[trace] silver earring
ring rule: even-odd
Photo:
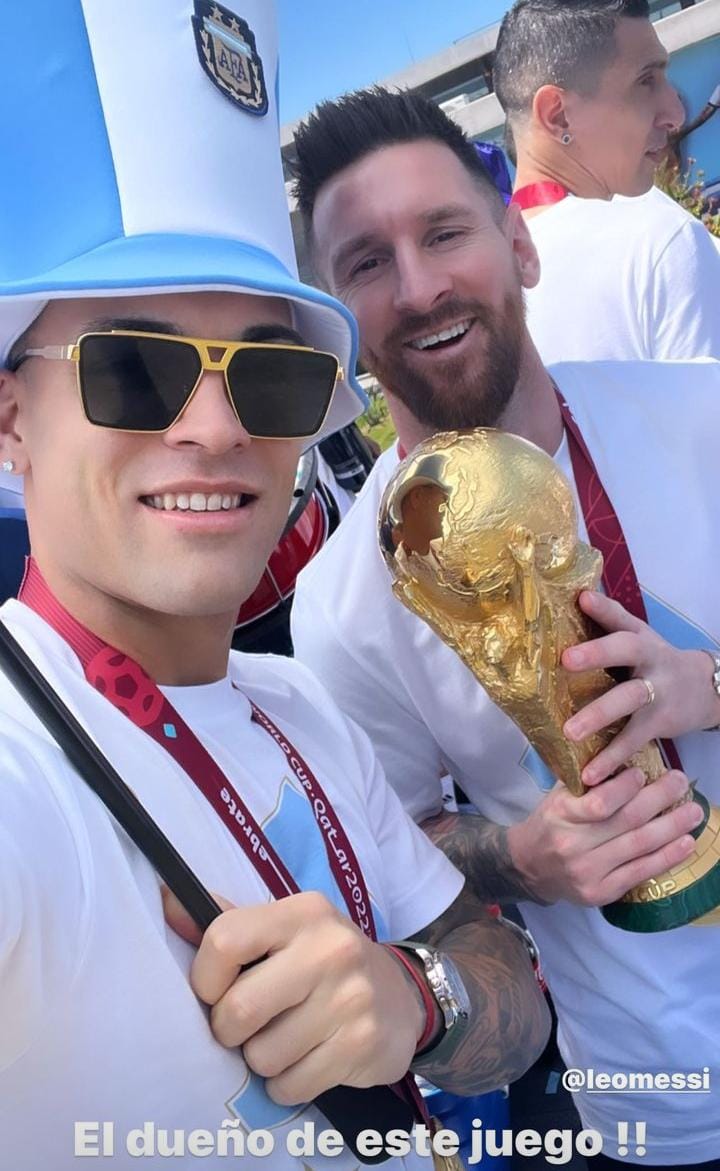
[[[13,460],[5,460],[2,464],[2,471],[9,473],[13,472],[15,468],[15,464]]]
[[[567,146],[572,142],[572,135],[566,131],[561,137],[561,141],[562,145]]]

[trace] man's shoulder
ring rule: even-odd
[[[331,733],[346,738],[345,719],[328,690],[312,669],[296,658],[273,654],[260,654],[231,651],[229,666],[231,678],[238,688],[273,720],[281,726],[291,724],[302,729],[311,739],[316,735],[327,740]]]
[[[663,250],[671,239],[685,228],[699,232],[707,231],[702,224],[685,209],[658,188],[654,187],[649,192],[637,197],[617,196],[610,200],[571,198],[544,214],[530,219],[528,223],[535,242],[539,244],[557,232],[567,241],[568,233],[575,231],[595,250],[598,246],[597,233],[601,232],[605,241],[616,237],[626,251],[633,246],[656,253]]]
[[[310,669],[294,658],[278,654],[250,653],[232,650],[230,654],[229,669],[233,682],[245,693],[262,705],[272,706],[273,699],[283,702],[299,694],[323,691],[322,685]]]
[[[632,198],[616,197],[609,205],[615,207],[619,223],[628,233],[626,239],[642,242],[652,257],[658,261],[668,248],[694,255],[711,265],[711,272],[715,267],[713,263],[714,257],[713,238],[704,224],[694,215],[656,186],[643,196]]]
[[[698,223],[697,219],[688,211],[658,187],[653,186],[646,194],[634,197],[617,196],[607,204],[612,212],[629,220],[642,217],[646,223],[661,226],[665,225],[668,230],[675,230],[689,223]]]
[[[7,676],[0,671],[0,828],[18,845],[21,857],[29,848],[43,851],[43,865],[62,867],[74,866],[87,877],[89,873],[83,810],[92,804],[92,796],[78,780],[69,761],[55,740]],[[35,650],[33,641],[23,637],[25,652]],[[30,869],[36,869],[34,860]]]
[[[0,745],[6,749],[14,745],[22,745],[24,750],[34,743],[48,742],[52,739],[30,708],[28,704],[4,670],[0,670]],[[36,666],[45,672],[47,651],[56,651],[57,636],[37,615],[15,599],[9,599],[0,608],[0,619]],[[72,658],[72,652],[60,641],[60,654],[65,651],[65,658]]]
[[[621,361],[614,360],[558,363],[547,368],[570,405],[580,407],[597,416],[608,416],[611,410],[616,417],[631,416],[638,411],[652,411],[656,418],[665,416],[676,424],[681,411],[685,422],[715,420],[720,402],[720,361],[710,358],[699,358],[694,360],[662,361],[639,360]]]
[[[720,402],[720,362],[708,358],[689,361],[657,362],[643,361],[558,364],[551,369],[596,462],[600,476],[623,513],[646,509],[651,499],[657,503],[674,490],[673,508],[678,499],[677,484],[683,484],[688,507],[702,510],[710,525],[718,523],[718,497],[710,488],[716,478],[717,454],[717,421]]]

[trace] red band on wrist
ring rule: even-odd
[[[426,1017],[425,1027],[416,1045],[416,1054],[421,1053],[429,1043],[435,1032],[439,1017],[439,1008],[426,982],[415,966],[402,950],[390,944],[383,944],[398,960],[412,978],[421,995]]]

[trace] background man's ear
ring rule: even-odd
[[[560,142],[562,136],[570,131],[567,108],[568,93],[560,87],[553,85],[546,85],[539,88],[533,100],[532,113],[533,124],[539,128],[556,141]]]
[[[29,464],[19,426],[20,396],[21,389],[20,376],[5,369],[0,369],[0,462],[12,461],[14,465],[13,471],[23,475],[28,469]]]
[[[539,282],[541,273],[539,257],[528,228],[518,205],[512,204],[507,209],[504,228],[506,237],[513,250],[523,288],[529,289],[535,287]]]

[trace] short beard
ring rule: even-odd
[[[395,355],[384,360],[370,350],[365,356],[367,366],[389,392],[405,405],[419,423],[435,432],[496,426],[512,398],[519,378],[526,327],[522,294],[507,294],[502,310],[498,312],[481,303],[455,301],[446,303],[441,310],[426,316],[405,317],[401,326],[386,338],[383,347],[385,353]],[[450,352],[445,370],[437,372],[432,380],[411,368],[404,362],[403,345],[409,336],[430,335],[451,322],[473,318],[473,328],[481,330],[476,355],[454,360]]]

